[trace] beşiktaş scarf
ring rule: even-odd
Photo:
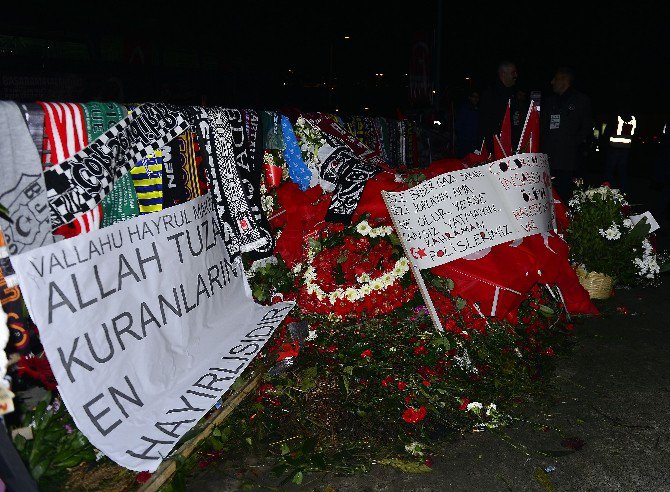
[[[130,175],[125,175],[115,182],[109,194],[103,198],[101,203],[102,209],[102,227],[106,227],[118,222],[138,216],[139,212],[136,193]],[[126,108],[117,103],[109,102],[90,102],[81,105],[84,113],[89,143],[93,141],[125,117],[127,113]]]
[[[293,182],[297,184],[301,191],[306,191],[309,187],[311,181],[312,173],[308,166],[303,160],[301,150],[291,123],[287,116],[283,115],[281,117],[282,132],[284,139],[284,148],[283,155],[288,167],[289,176]]]
[[[355,154],[351,148],[334,135],[324,132],[326,144],[322,146],[319,152],[319,159],[321,163],[321,179],[327,182],[334,183],[335,187],[325,219],[330,222],[350,223],[352,216],[356,209],[367,180],[379,173],[382,169],[377,166],[363,161]]]
[[[46,188],[39,155],[19,107],[12,101],[0,101],[0,204],[7,208],[13,222],[4,224],[5,235],[9,254],[15,255],[53,242]]]
[[[244,120],[245,140],[246,151],[236,153],[236,159],[238,170],[255,223],[261,236],[265,240],[265,244],[255,248],[250,256],[255,259],[267,258],[273,254],[275,243],[270,225],[261,205],[261,195],[260,188],[263,171],[263,142],[264,128],[257,112],[253,110],[243,110],[241,114]],[[237,119],[237,114],[233,111],[232,116]]]
[[[77,103],[57,103],[37,102],[43,108],[45,117],[44,128],[45,137],[44,142],[44,148],[42,156],[45,169],[57,165],[70,157],[88,145],[88,137],[83,109]],[[102,207],[98,205],[85,213],[69,224],[64,224],[60,227],[54,229],[53,234],[57,237],[69,238],[84,232],[98,229],[101,223]]]
[[[131,114],[112,127],[88,146],[57,166],[51,167],[44,172],[51,214],[51,224],[55,228],[73,221],[80,215],[97,207],[99,203],[109,192],[114,182],[127,173],[134,164],[164,146],[186,130],[190,124],[173,108],[163,104],[152,104],[146,103],[133,110]]]
[[[209,184],[213,194],[219,218],[224,231],[224,241],[232,258],[236,258],[240,253],[258,249],[267,246],[267,238],[262,236],[250,209],[250,205],[243,187],[238,169],[237,158],[241,159],[246,150],[244,143],[244,121],[239,111],[214,107],[205,109],[209,122],[209,158],[208,172]]]

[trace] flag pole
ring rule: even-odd
[[[443,331],[443,329],[437,312],[428,291],[421,273],[421,269],[413,263],[413,257],[407,249],[393,212],[387,200],[388,192],[382,190],[381,194],[387,208],[405,255],[409,262],[410,268],[419,287],[420,292],[425,304],[428,309],[431,319],[435,328],[439,331]]]

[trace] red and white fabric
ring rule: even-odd
[[[88,145],[88,139],[84,113],[81,107],[76,103],[46,102],[38,102],[44,111],[44,146],[42,154],[43,168],[50,167],[64,161]],[[71,223],[59,227],[54,231],[54,235],[62,236],[66,238],[73,237],[81,233],[99,229],[102,217],[102,208],[99,204],[96,208],[84,214]]]

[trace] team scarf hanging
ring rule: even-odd
[[[138,202],[140,215],[161,211],[163,208],[163,151],[160,149],[150,153],[147,157],[138,162],[130,171]]]
[[[130,175],[126,175],[116,181],[108,195],[104,197],[101,203],[102,209],[102,227],[107,227],[115,223],[136,217],[139,213],[136,195]],[[119,104],[111,102],[91,102],[81,105],[84,114],[89,142],[92,142],[117,123],[127,114],[127,110]]]
[[[222,108],[213,107],[205,109],[209,123],[205,137],[208,139],[208,153],[210,157],[208,164],[208,181],[213,194],[221,227],[224,233],[224,241],[232,259],[239,257],[240,253],[260,246],[261,238],[256,228],[252,226],[252,219],[245,192],[242,186],[235,159],[233,136],[233,131],[228,117]],[[243,126],[235,129],[239,136],[239,130],[243,130]]]
[[[204,148],[200,143],[196,132],[188,130],[168,144],[163,150],[163,170],[162,177],[163,207],[167,208],[193,199],[206,193],[207,189],[206,177],[204,173],[204,161],[208,158],[204,153]]]
[[[2,309],[7,315],[7,325],[9,332],[9,340],[5,349],[8,354],[36,354],[43,351],[35,325],[27,314],[21,292],[18,283],[18,278],[12,267],[9,257],[8,248],[2,228],[0,228],[0,302]]]
[[[256,110],[243,110],[242,114],[244,121],[246,152],[240,155],[237,161],[238,170],[247,199],[250,205],[250,209],[261,237],[265,240],[265,244],[254,249],[250,256],[255,259],[267,258],[273,254],[275,244],[273,233],[267,218],[261,206],[261,192],[260,188],[263,175],[263,156],[264,152],[263,143],[264,128]]]
[[[44,174],[48,192],[52,227],[58,227],[71,222],[81,215],[98,207],[100,202],[109,192],[115,181],[127,173],[134,164],[164,146],[186,130],[189,125],[175,108],[164,104],[152,104],[142,105],[133,110],[129,115],[104,133],[90,145],[63,162],[46,170]]]
[[[44,125],[45,121],[43,109],[36,103],[22,103],[18,105],[22,113],[32,139],[32,140],[42,160],[42,152],[44,145]]]
[[[301,191],[306,191],[309,187],[311,180],[312,172],[302,158],[301,150],[291,123],[287,116],[281,115],[281,122],[284,141],[284,148],[283,155],[288,167],[289,176],[293,182],[297,184]]]
[[[319,152],[319,158],[321,162],[321,176],[322,180],[336,184],[333,192],[331,201],[325,219],[331,222],[340,222],[348,224],[357,206],[367,180],[379,173],[382,169],[377,166],[362,161],[351,149],[335,136],[324,132],[326,143]]]
[[[43,165],[47,168],[58,165],[88,145],[88,137],[83,109],[78,103],[58,103],[38,102],[44,112],[44,134]],[[97,205],[70,223],[62,225],[54,229],[54,235],[66,238],[74,237],[80,233],[98,229],[101,225],[102,207]]]
[[[380,149],[375,150],[371,149],[353,135],[347,131],[332,117],[323,113],[311,113],[305,115],[305,118],[318,127],[323,133],[332,135],[338,138],[344,144],[349,147],[358,158],[364,162],[372,164],[381,164],[382,162]]]
[[[281,116],[279,113],[270,111],[261,111],[261,125],[263,129],[263,150],[283,150],[284,146],[282,127],[281,120]]]
[[[17,105],[10,101],[0,101],[0,203],[7,209],[12,221],[4,224],[9,254],[18,254],[53,242],[49,217],[47,194],[39,155],[28,128],[25,123],[24,116]]]

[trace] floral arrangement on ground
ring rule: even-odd
[[[614,278],[616,283],[621,285],[652,284],[659,280],[661,272],[668,269],[668,254],[657,250],[654,235],[650,233],[651,225],[645,217],[631,215],[632,208],[622,191],[609,187],[608,183],[595,187],[584,188],[581,182],[574,192],[568,203],[569,209],[570,224],[567,230],[566,239],[570,248],[570,259],[577,266],[589,272],[598,272]]]

